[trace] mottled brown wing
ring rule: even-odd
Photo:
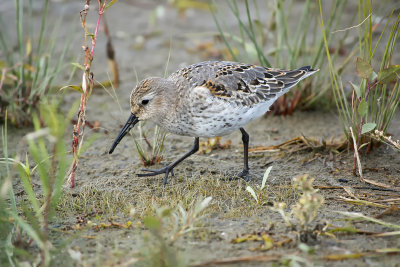
[[[169,77],[179,83],[183,83],[190,88],[201,86],[208,88],[211,94],[222,99],[231,100],[248,105],[257,103],[274,98],[283,94],[302,79],[314,72],[310,67],[304,67],[294,70],[289,71],[233,62],[223,61],[217,61],[213,62],[204,62],[196,64],[180,70]]]

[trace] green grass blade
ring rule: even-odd
[[[264,174],[261,187],[260,190],[263,190],[265,187],[267,180],[272,169],[272,166],[268,167]]]
[[[364,215],[364,214],[356,212],[337,211],[336,212],[343,215],[344,215],[348,217],[351,217],[352,220],[362,220],[371,222],[377,224],[382,225],[386,227],[396,229],[400,229],[400,225],[398,224],[390,223]]]
[[[330,33],[332,29],[332,25],[334,21],[334,19],[337,13],[340,6],[345,4],[345,1],[339,0],[337,1],[333,1],[332,4],[333,8],[331,12],[330,11],[330,16],[327,23],[326,28],[324,25],[324,33],[325,37],[321,39],[316,53],[312,62],[312,66],[315,66],[317,63],[319,58],[320,58],[324,45],[325,41],[327,43],[329,44],[331,34]],[[322,21],[322,12],[320,8],[321,19]]]
[[[331,82],[333,90],[334,97],[337,108],[338,108],[342,124],[343,130],[347,136],[348,132],[347,129],[350,122],[350,116],[349,105],[347,101],[345,92],[344,91],[343,86],[339,78],[335,72],[335,69],[330,55],[327,37],[326,36],[327,31],[326,31],[322,14],[321,0],[318,0],[319,7],[320,13],[320,19],[319,21],[323,38],[323,43],[325,47],[329,67]]]
[[[0,184],[3,185],[8,176],[9,178],[10,176],[9,162],[8,143],[8,131],[7,133],[8,122],[7,117],[8,113],[6,109],[5,116],[5,120],[4,125],[3,125],[1,130],[2,140],[3,153],[5,160],[6,175],[3,179],[2,177],[4,176],[0,176]],[[14,190],[12,186],[9,186],[9,188],[8,193],[11,204],[11,209],[13,212],[17,212],[16,202],[15,197]]]
[[[211,13],[215,22],[219,33],[221,37],[228,49],[232,57],[235,61],[239,61],[238,60],[230,45],[230,44],[227,40],[225,35],[219,23],[218,19],[217,19],[214,11],[211,12]],[[215,3],[213,0],[213,4],[215,5]],[[211,8],[210,6],[210,10],[212,10]]]
[[[40,56],[42,51],[43,42],[46,25],[46,22],[48,11],[49,0],[45,0],[44,4],[44,8],[42,16],[41,27],[36,54],[38,56]],[[37,60],[36,63],[36,72],[35,76],[33,80],[33,84],[36,84],[37,80],[39,76],[39,60]]]
[[[64,27],[66,26],[62,24],[64,20],[62,15],[56,25],[52,34],[53,38],[49,48],[49,55],[50,59],[52,59],[57,58],[56,63],[57,61],[56,66],[52,67],[51,73],[49,75],[47,83],[45,85],[43,90],[46,90],[47,88],[51,88],[53,81],[59,74],[62,66],[65,61],[65,57],[70,48],[74,31],[76,29],[76,25],[74,24],[70,26],[69,32],[66,39],[63,43],[63,49],[61,53],[56,55],[55,50],[56,47],[59,42],[60,35],[57,35],[58,32],[61,32],[59,27]]]
[[[241,43],[244,44],[246,43],[245,36],[244,31],[243,33],[243,28],[241,27],[239,27],[240,36],[241,40]],[[237,0],[234,0],[233,3],[234,7],[237,13],[238,11],[239,13],[239,8],[237,2]]]
[[[251,195],[255,200],[258,204],[259,201],[258,198],[253,188],[249,186],[247,186],[246,189]]]
[[[30,175],[26,170],[21,164],[18,164],[17,166],[19,173],[20,178],[22,182],[24,190],[27,195],[28,199],[32,206],[37,216],[40,212],[40,205],[37,199],[32,186]]]
[[[243,28],[246,34],[250,39],[256,50],[259,57],[260,63],[262,65],[267,67],[271,67],[271,65],[269,61],[267,60],[259,46],[257,40],[256,40],[254,35],[251,32],[244,24],[239,15],[239,12],[233,8],[231,4],[230,5],[228,1],[229,6],[231,10],[235,16],[239,24],[239,27]]]
[[[19,68],[19,76],[21,83],[20,91],[24,86],[25,84],[24,65],[23,63],[24,59],[24,55],[23,34],[23,5],[21,4],[21,0],[15,0],[16,8],[17,29],[18,46],[19,54],[20,67]],[[22,96],[22,92],[20,92],[20,96]]]
[[[0,36],[0,40],[1,48],[3,52],[2,54],[6,57],[7,62],[8,66],[13,66],[14,64],[13,53],[11,53],[7,44],[6,40],[11,40],[11,39],[8,33],[8,28],[5,23],[1,14],[0,12],[0,29],[1,27]]]
[[[18,214],[14,212],[10,212],[10,214],[14,219],[19,226],[36,242],[40,249],[45,249],[45,245],[44,243],[38,234],[31,225],[30,225],[21,218]]]
[[[33,8],[33,0],[29,0],[28,9],[27,13],[28,13],[26,17],[27,17],[26,21],[27,21],[29,26],[28,31],[29,37],[28,37],[30,42],[32,43],[34,39],[34,35],[33,26],[34,25],[33,20],[32,12]],[[33,55],[32,50],[29,54],[28,61],[27,61],[30,66],[33,66]],[[29,76],[31,76],[30,74]]]
[[[392,16],[394,13],[395,9],[393,9],[391,13],[387,19],[387,21],[378,39],[372,52],[372,56],[374,56],[375,53],[377,48],[378,48],[378,44],[379,45],[384,33],[386,32],[386,29],[389,24],[390,21]]]

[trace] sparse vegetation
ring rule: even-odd
[[[264,195],[263,194],[264,191],[263,191],[266,186],[266,183],[267,181],[272,168],[272,166],[268,167],[263,176],[262,182],[261,186],[257,189],[257,194],[256,192],[251,186],[247,186],[246,189],[248,191],[258,204],[262,205],[266,204]]]
[[[156,212],[156,216],[148,216],[143,219],[145,225],[149,230],[149,232],[144,234],[144,245],[142,246],[141,253],[144,258],[144,262],[146,266],[188,266],[187,258],[174,246],[174,243],[183,236],[195,230],[201,218],[203,210],[207,208],[212,198],[208,197],[204,199],[199,199],[195,202],[191,202],[188,212],[180,205],[178,205],[175,210],[168,207],[157,208]]]
[[[65,61],[66,53],[69,49],[70,45],[71,34],[68,34],[68,27],[64,27],[63,31],[66,36],[62,45],[57,41],[59,34],[62,21],[60,20],[56,23],[51,34],[48,19],[48,14],[49,0],[43,1],[43,13],[39,33],[32,25],[25,27],[33,20],[33,1],[26,1],[16,0],[15,5],[16,23],[15,27],[10,28],[4,20],[4,14],[0,13],[0,54],[1,58],[0,63],[0,123],[4,122],[7,113],[9,123],[15,126],[24,127],[32,124],[32,114],[37,111],[38,106],[43,100],[45,104],[50,97],[49,93],[52,89],[55,80],[61,73],[62,66],[66,65]],[[17,42],[15,45],[13,35],[16,31]]]
[[[151,166],[159,163],[163,160],[164,143],[166,136],[166,131],[161,128],[157,126],[154,127],[152,141],[150,142],[147,136],[146,130],[144,128],[144,123],[140,122],[137,127],[139,132],[139,136],[134,138],[135,145],[140,158],[144,166]]]
[[[380,131],[385,135],[399,104],[400,87],[399,80],[400,66],[392,64],[392,59],[399,36],[400,30],[400,14],[395,15],[395,8],[386,18],[386,22],[378,38],[374,38],[373,32],[379,27],[382,27],[382,21],[373,21],[372,16],[372,2],[368,1],[360,1],[358,12],[359,24],[358,28],[359,38],[359,45],[358,49],[360,54],[356,61],[355,68],[358,75],[361,80],[359,84],[351,82],[352,88],[351,92],[346,91],[341,78],[341,74],[330,55],[328,41],[321,10],[321,17],[320,23],[325,42],[325,49],[328,60],[332,86],[343,129],[349,141],[354,142],[354,155],[353,174],[356,175],[356,166],[359,167],[360,176],[362,176],[361,165],[359,159],[357,164],[358,153],[361,148],[366,147],[368,151],[373,147],[373,140],[370,136],[370,132],[376,129]],[[375,54],[383,39],[386,39],[386,43],[382,57],[380,58]],[[371,62],[376,59],[380,64],[379,71],[375,72]],[[320,10],[321,8],[321,2],[319,0]]]
[[[293,186],[299,191],[301,195],[296,204],[292,206],[289,212],[286,211],[287,205],[282,202],[275,202],[274,205],[273,210],[279,212],[287,227],[295,229],[298,231],[299,240],[302,242],[308,242],[316,239],[318,232],[314,232],[316,225],[313,224],[319,210],[325,201],[322,196],[318,194],[318,190],[313,188],[312,184],[314,180],[313,178],[309,178],[307,174],[293,178]]]
[[[41,119],[45,127],[41,127],[39,117],[34,115],[33,120],[35,131],[26,135],[23,141],[29,148],[29,153],[24,158],[21,154],[14,158],[10,158],[6,148],[2,160],[8,171],[11,165],[18,170],[20,182],[23,187],[24,198],[18,201],[18,206],[12,183],[10,172],[0,180],[1,192],[0,199],[3,215],[2,219],[1,236],[6,237],[7,243],[2,253],[7,253],[0,258],[7,258],[10,265],[18,264],[21,256],[23,260],[26,255],[20,253],[23,249],[34,245],[40,250],[40,259],[38,263],[43,266],[51,266],[51,252],[55,249],[49,233],[50,223],[55,214],[55,209],[62,193],[62,188],[68,161],[64,139],[65,129],[72,116],[71,112],[65,119],[61,114],[57,113],[54,105],[49,104],[40,106]],[[3,127],[3,146],[7,148],[7,130]],[[40,181],[40,191],[34,188],[34,184]],[[33,253],[28,256],[35,258]],[[11,205],[6,203],[11,200]]]
[[[60,66],[65,63],[65,51],[55,60],[53,52],[65,49],[54,39],[63,23],[55,26],[54,35],[48,35],[47,26],[55,14],[51,8],[63,5],[74,8],[75,4],[44,1],[50,10],[38,13],[39,5],[34,1],[17,1],[17,31],[0,31],[0,82],[2,142],[0,164],[0,266],[63,266],[67,263],[76,266],[180,266],[247,265],[318,266],[339,263],[344,265],[379,264],[396,265],[399,261],[399,210],[400,202],[398,117],[399,91],[398,42],[400,18],[397,9],[386,16],[369,1],[359,1],[357,17],[357,3],[321,1],[322,13],[315,1],[216,1],[211,6],[212,14],[204,9],[210,5],[204,0],[182,0],[169,2],[139,1],[133,5],[125,0],[114,5],[116,12],[107,12],[108,19],[128,28],[119,28],[107,34],[114,37],[123,57],[121,88],[108,94],[94,90],[89,103],[88,99],[95,82],[90,70],[104,70],[100,56],[93,62],[94,31],[102,32],[101,25],[88,22],[117,1],[93,1],[81,11],[83,25],[85,12],[92,12],[84,26],[86,64],[73,64],[83,69],[77,86],[66,86],[81,92],[84,107],[76,105],[68,113],[73,97],[60,97],[62,112],[49,94]],[[291,117],[269,117],[248,125],[250,137],[249,161],[250,181],[229,179],[242,168],[243,157],[239,133],[228,136],[225,143],[218,138],[202,140],[200,152],[181,164],[164,187],[161,177],[137,177],[142,164],[149,165],[160,163],[160,159],[178,157],[190,142],[183,139],[183,145],[170,144],[161,128],[141,124],[131,132],[138,153],[125,151],[112,156],[107,154],[117,122],[124,119],[116,110],[120,103],[127,107],[128,93],[134,83],[130,78],[132,61],[143,75],[157,75],[168,50],[174,70],[180,63],[189,64],[208,53],[199,50],[204,39],[215,49],[230,45],[208,56],[242,61],[286,68],[308,65],[319,67],[320,71],[311,83],[303,83],[291,97],[278,103],[280,112],[289,114],[296,106],[330,108],[330,94],[334,95],[340,116],[319,112],[300,112]],[[79,115],[80,119],[72,123],[89,126],[92,120],[103,127],[101,138],[95,139],[90,131],[72,130],[71,117]],[[363,162],[365,183],[352,177],[352,155],[345,152],[353,147],[357,153],[357,164]],[[70,162],[79,159],[80,167],[75,170],[79,181],[75,188],[64,187]],[[0,14],[0,28],[16,29],[5,16]],[[130,47],[140,34],[140,53]],[[33,20],[32,29],[20,26],[25,18]],[[34,128],[16,129],[9,124],[23,126],[31,120]],[[74,155],[67,151],[73,131]],[[22,97],[13,102],[4,102],[5,96]],[[157,15],[157,28],[147,21]],[[379,142],[386,143],[395,149],[375,146]],[[371,152],[368,157],[359,158],[363,151]],[[7,10],[7,2],[0,4],[0,10]],[[212,15],[219,24],[212,28]],[[354,44],[355,37],[358,29],[359,42]],[[224,16],[220,7],[233,17]],[[269,22],[261,16],[271,14]],[[167,32],[172,24],[175,32]],[[342,135],[339,120],[344,124]]]

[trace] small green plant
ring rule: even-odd
[[[3,263],[12,264],[12,260],[14,249],[12,242],[12,238],[13,236],[12,232],[14,229],[14,225],[9,215],[9,210],[17,211],[16,201],[14,191],[12,186],[11,173],[9,165],[11,162],[8,157],[7,128],[7,119],[5,119],[5,124],[1,127],[2,145],[4,159],[1,161],[5,163],[5,170],[0,166],[0,223],[0,239],[5,241],[0,243],[0,262],[3,266]],[[5,113],[7,114],[7,110]]]
[[[372,2],[368,1],[359,1],[358,17],[360,21],[359,32],[359,50],[360,54],[356,61],[356,70],[358,75],[361,80],[359,84],[352,83],[351,98],[349,101],[349,95],[345,90],[340,76],[329,53],[329,46],[326,37],[326,32],[321,12],[320,24],[325,40],[325,46],[330,72],[331,82],[337,107],[339,111],[343,130],[349,141],[353,140],[354,144],[354,156],[353,173],[355,174],[357,165],[358,151],[365,146],[372,149],[372,143],[371,132],[376,129],[385,135],[388,128],[399,105],[400,87],[400,67],[391,63],[392,57],[395,51],[400,32],[400,13],[394,18],[395,8],[387,18],[387,21],[378,39],[373,38],[373,31],[379,25],[375,25],[372,20]],[[386,38],[386,43],[382,58],[377,59],[376,52],[381,43]],[[372,62],[377,60],[381,63],[376,73],[375,71]],[[321,10],[321,4],[319,0],[320,10]],[[387,32],[388,27],[391,30]],[[359,169],[361,175],[361,168]]]
[[[164,143],[167,133],[166,131],[157,125],[154,127],[153,134],[153,139],[152,143],[148,140],[147,135],[144,128],[145,122],[139,122],[138,126],[139,130],[139,138],[134,136],[134,141],[140,158],[144,166],[151,166],[157,164],[161,162],[163,158]],[[172,43],[170,41],[170,48],[168,56],[165,67],[164,78],[167,77],[169,62],[171,54],[172,47]],[[136,74],[137,83],[139,82]]]
[[[247,186],[246,189],[251,195],[259,205],[264,205],[265,203],[263,196],[263,191],[266,186],[266,183],[268,179],[272,166],[268,167],[264,174],[262,181],[261,188],[260,186],[257,190],[257,194],[256,192],[251,186]]]
[[[293,185],[301,194],[301,195],[297,202],[291,208],[289,212],[286,211],[286,204],[282,202],[275,202],[272,209],[280,214],[285,222],[286,226],[292,228],[297,229],[299,237],[301,242],[307,242],[310,238],[315,239],[315,233],[312,232],[315,227],[313,223],[317,215],[318,211],[324,203],[323,197],[318,193],[318,189],[314,189],[312,185],[314,179],[310,178],[307,174],[293,178]]]
[[[24,30],[24,25],[28,23],[32,25],[32,9],[33,1],[27,1],[15,0],[16,22],[16,29],[12,29],[17,33],[17,44],[12,43],[9,30],[10,26],[6,24],[0,12],[0,45],[1,55],[5,58],[0,58],[0,122],[5,121],[6,109],[9,121],[12,125],[23,126],[32,124],[32,115],[40,104],[43,98],[48,98],[47,94],[53,85],[53,82],[60,72],[65,55],[68,50],[71,38],[67,37],[63,47],[59,46],[60,42],[57,42],[58,34],[61,20],[55,26],[52,34],[48,34],[48,12],[49,0],[44,1],[42,18],[39,36],[37,43],[35,41],[33,25]],[[12,52],[16,46],[18,52]],[[56,57],[54,53],[58,53]]]
[[[140,158],[144,166],[151,166],[158,163],[162,162],[162,156],[164,148],[164,143],[166,136],[166,131],[156,125],[154,128],[152,142],[148,141],[147,135],[144,129],[144,123],[140,122],[138,126],[139,132],[139,138],[134,137],[134,141]]]
[[[208,206],[212,198],[208,197],[204,199],[200,198],[195,202],[192,202],[190,209],[187,211],[180,205],[175,209],[165,207],[157,209],[155,216],[149,216],[144,218],[144,225],[149,229],[149,233],[144,235],[144,245],[141,251],[142,255],[144,256],[145,266],[188,266],[187,260],[184,255],[182,255],[173,244],[184,235],[197,229],[197,223],[202,219],[202,213]]]
[[[0,199],[2,217],[1,221],[4,226],[0,228],[2,236],[6,236],[6,249],[0,253],[6,252],[6,256],[2,255],[0,259],[6,257],[11,265],[15,265],[18,261],[17,257],[26,255],[26,251],[22,254],[20,253],[33,244],[40,250],[40,265],[49,267],[51,263],[51,252],[54,248],[49,235],[49,224],[55,213],[55,209],[61,196],[65,176],[69,161],[64,140],[65,130],[72,116],[72,112],[66,117],[56,112],[56,105],[49,104],[39,106],[41,118],[34,114],[33,119],[35,131],[26,135],[24,140],[29,148],[29,152],[25,157],[24,162],[19,155],[14,159],[9,157],[5,148],[4,157],[0,159],[0,163],[5,163],[7,170],[12,163],[18,171],[24,194],[26,198],[17,203],[10,176],[2,177],[0,183],[1,192]],[[34,190],[33,183],[38,178],[40,182],[40,191]],[[6,131],[3,127],[3,145],[7,143]],[[11,205],[6,203],[7,195],[11,201]],[[41,127],[41,121],[45,126]]]

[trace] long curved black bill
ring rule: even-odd
[[[124,126],[114,141],[109,151],[109,154],[112,154],[114,150],[119,143],[123,138],[130,130],[130,129],[134,127],[134,126],[139,120],[132,112],[129,118]]]

